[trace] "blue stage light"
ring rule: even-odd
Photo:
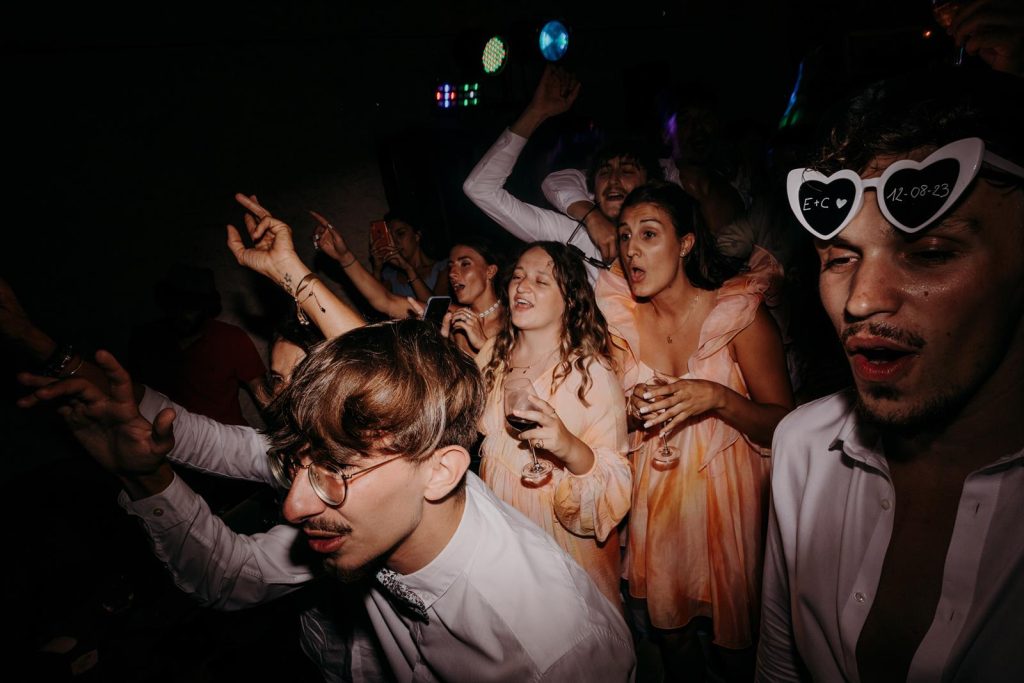
[[[569,36],[567,28],[560,22],[555,19],[546,23],[541,30],[539,35],[538,42],[539,48],[543,56],[546,60],[554,62],[560,60],[567,53],[569,42]]]

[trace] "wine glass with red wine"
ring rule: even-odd
[[[536,422],[514,415],[512,411],[536,410],[534,406],[530,401],[530,396],[537,396],[532,381],[528,378],[505,379],[504,386],[504,410],[507,422],[511,431],[518,437],[521,433],[538,427]],[[552,464],[546,460],[538,460],[532,442],[527,440],[531,455],[532,462],[526,464],[522,471],[522,478],[532,483],[540,483],[549,477],[552,470]]]

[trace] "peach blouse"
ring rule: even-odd
[[[511,436],[505,420],[501,377],[490,392],[480,426],[484,439],[481,448],[481,477],[499,498],[515,507],[549,533],[563,549],[583,567],[603,593],[617,606],[621,605],[619,586],[621,574],[618,526],[629,510],[632,478],[632,471],[626,456],[628,446],[626,428],[624,398],[616,374],[594,361],[589,367],[592,384],[586,396],[590,406],[583,406],[577,394],[582,378],[575,369],[552,394],[550,384],[551,368],[533,383],[538,396],[552,405],[567,429],[590,447],[596,456],[591,471],[575,476],[556,458],[538,449],[538,458],[548,457],[554,465],[553,476],[540,486],[527,485],[521,477],[522,469],[532,459],[527,444]],[[492,338],[478,353],[477,362],[482,369],[489,361],[494,350]]]

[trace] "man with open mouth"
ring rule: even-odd
[[[797,220],[814,236],[821,262],[820,295],[850,360],[855,387],[799,409],[781,422],[775,434],[771,510],[766,553],[759,673],[762,680],[912,681],[1024,680],[1024,573],[1024,546],[1019,527],[1024,509],[1024,237],[1024,89],[1020,80],[999,73],[962,71],[910,75],[873,86],[853,100],[815,167],[791,170],[786,187]]]
[[[550,240],[565,243],[579,250],[586,264],[591,281],[596,279],[597,269],[607,267],[618,255],[616,228],[623,200],[632,189],[662,175],[656,160],[639,145],[626,140],[610,143],[596,153],[587,181],[594,194],[591,199],[584,190],[576,190],[572,179],[565,194],[568,215],[528,204],[511,195],[504,186],[529,138],[544,121],[569,110],[579,93],[580,85],[572,75],[557,67],[547,66],[530,103],[521,115],[496,141],[465,180],[463,187],[466,196],[487,215],[514,236],[526,242]]]
[[[51,382],[30,375],[24,380],[36,389],[29,402],[71,399],[61,410],[78,439],[105,468],[117,475],[153,540],[154,548],[186,590],[215,591],[238,606],[280,595],[313,578],[306,564],[289,558],[307,548],[320,557],[325,571],[351,585],[344,596],[322,584],[311,623],[322,652],[312,652],[331,680],[384,681],[503,681],[632,680],[635,661],[631,637],[621,613],[546,532],[498,498],[467,468],[486,394],[476,364],[428,321],[402,320],[355,328],[314,348],[268,408],[269,442],[260,435],[240,428],[220,428],[226,452],[207,460],[217,471],[273,479],[286,493],[282,513],[290,524],[250,538],[233,534],[182,486],[166,461],[179,435],[188,449],[198,440],[175,432],[176,408],[166,403],[150,422],[137,409],[129,376],[108,353],[95,358],[109,379],[110,395],[80,375]]]

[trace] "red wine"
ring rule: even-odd
[[[511,428],[517,435],[525,431],[538,427],[538,423],[512,415],[507,415],[506,420]]]

